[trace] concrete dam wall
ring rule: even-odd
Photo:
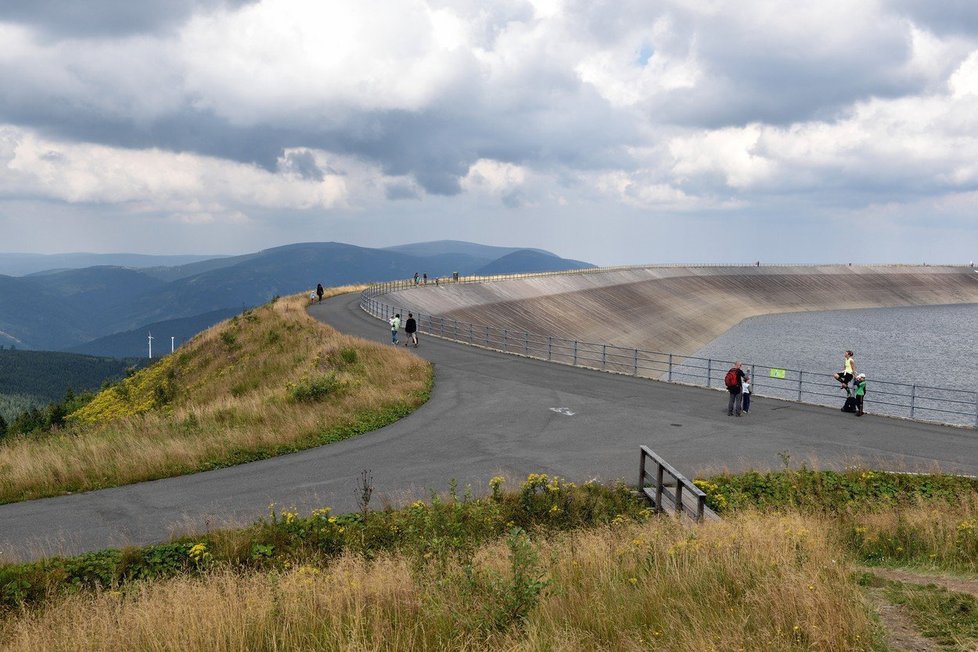
[[[829,266],[695,267],[655,267],[466,284],[418,287],[391,294],[390,301],[407,309],[469,323],[655,351],[692,354],[745,318],[766,314],[863,308],[978,303],[978,273],[966,267],[908,266]]]

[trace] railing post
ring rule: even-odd
[[[914,383],[911,387],[910,406],[910,419],[914,418],[915,410],[916,386]]]
[[[445,331],[445,320],[444,318],[440,318],[440,333],[442,337],[444,337]]]
[[[633,353],[633,362],[634,376],[638,377],[638,350],[634,348]]]
[[[670,353],[668,356],[668,381],[672,383],[673,377],[673,354]]]
[[[573,365],[575,366],[577,365],[578,347],[578,343],[575,339],[574,343],[573,356]]]
[[[485,326],[485,345],[488,347],[490,343],[490,330],[489,326]]]
[[[798,401],[801,402],[803,387],[803,371],[799,369],[798,384]]]
[[[548,336],[548,339],[547,360],[550,361],[552,360],[552,340],[553,340],[552,336]]]
[[[507,351],[508,349],[508,333],[507,329],[503,329],[503,351]]]
[[[528,355],[528,332],[524,332],[524,351],[525,355]]]
[[[638,489],[640,493],[644,494],[644,487],[646,471],[646,454],[644,450],[640,446],[640,472],[638,485]]]
[[[660,512],[664,511],[662,507],[663,479],[663,474],[664,470],[661,464],[656,460],[657,470],[655,500],[655,509]]]
[[[704,517],[705,509],[705,495],[701,495],[697,497],[697,511],[696,522],[702,522]]]
[[[710,388],[711,384],[712,360],[713,359],[707,359],[707,370],[706,387]]]
[[[676,498],[675,513],[681,516],[683,512],[683,504],[682,500],[683,496],[683,484],[676,477]]]
[[[473,343],[473,326],[470,322],[469,325],[469,340],[470,344]]]
[[[606,353],[607,345],[602,344],[602,370],[606,369],[607,364],[606,357]]]
[[[458,324],[457,320],[454,320],[454,339],[458,340]]]

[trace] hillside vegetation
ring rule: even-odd
[[[306,516],[282,510],[243,530],[216,531],[166,544],[0,567],[0,643],[5,649],[316,650],[823,650],[937,649],[924,635],[954,650],[972,650],[978,643],[978,582],[978,491],[947,476],[900,476],[861,469],[825,474],[804,470],[719,477],[702,481],[714,496],[738,494],[739,507],[721,508],[725,520],[698,525],[654,514],[623,485],[576,484],[535,473],[511,490],[503,478],[493,478],[486,498],[452,492],[402,508],[334,516],[325,507]],[[917,647],[903,647],[917,629]]]
[[[408,352],[343,335],[307,315],[305,296],[292,296],[247,311],[198,335],[180,351],[98,393],[90,403],[68,416],[65,427],[44,435],[9,438],[0,444],[0,501],[7,502],[98,488],[188,473],[263,458],[335,441],[383,426],[415,409],[427,398],[432,378],[431,366]]]

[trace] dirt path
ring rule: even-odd
[[[931,584],[942,587],[950,591],[969,594],[978,597],[978,579],[970,579],[946,575],[928,574],[901,569],[894,569],[871,567],[857,567],[858,572],[866,572],[888,580],[923,585]]]
[[[889,603],[886,598],[882,589],[868,589],[867,594],[879,617],[881,623],[887,635],[886,640],[889,647],[896,652],[935,652],[941,649],[936,642],[920,635],[914,628],[905,607]]]

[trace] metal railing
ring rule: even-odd
[[[580,367],[702,387],[724,389],[723,377],[734,361],[698,357],[601,344],[465,322],[417,312],[409,306],[392,305],[376,298],[398,287],[399,282],[373,285],[361,294],[360,306],[368,314],[387,321],[397,312],[403,316],[409,311],[414,313],[421,333],[513,354]],[[868,409],[877,414],[955,425],[978,426],[978,392],[974,391],[872,379],[865,400]],[[744,368],[751,378],[751,395],[825,406],[840,406],[846,396],[840,384],[831,378],[832,373],[790,369],[762,364],[747,364]],[[530,275],[513,275],[512,278],[525,278]]]
[[[649,448],[641,445],[640,470],[638,488],[658,512],[665,512],[664,497],[678,515],[684,513],[697,522],[703,522],[705,515],[713,519],[718,518],[714,512],[706,507],[706,494]],[[650,460],[655,468],[654,474],[647,473]],[[688,503],[694,503],[691,507]]]

